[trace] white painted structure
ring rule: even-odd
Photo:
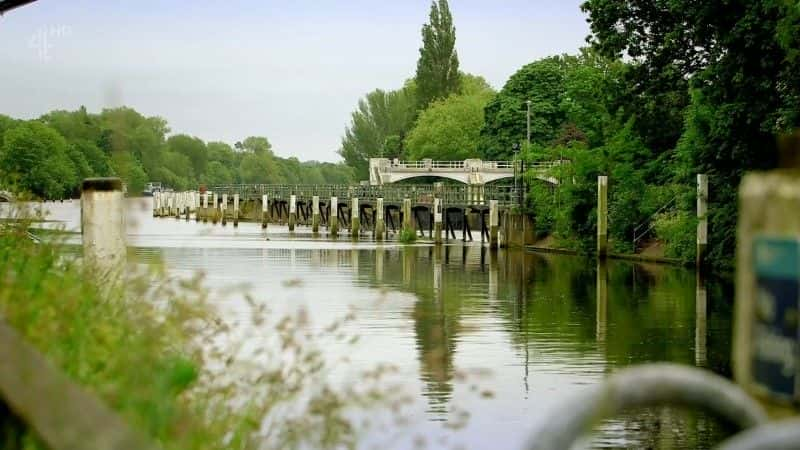
[[[419,161],[409,161],[391,160],[387,158],[370,158],[370,185],[378,185],[389,184],[403,180],[418,177],[428,177],[432,176],[450,179],[471,185],[482,185],[501,179],[514,177],[515,170],[513,161],[485,161],[478,159],[470,159],[462,161],[434,161],[430,159]],[[561,161],[549,161],[545,162],[527,163],[525,167],[528,170],[534,170],[539,179],[554,184],[558,184],[558,179],[550,174],[550,170],[562,163]],[[518,170],[521,166],[521,162],[517,161]]]

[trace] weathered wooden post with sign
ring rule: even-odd
[[[797,171],[777,170],[769,173],[752,173],[745,176],[739,190],[740,209],[738,226],[737,271],[733,364],[735,380],[752,394],[770,403],[776,413],[785,407],[788,412],[800,399],[800,367],[798,363],[800,331],[800,218],[800,175]]]

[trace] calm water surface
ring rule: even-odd
[[[348,355],[352,363],[336,371],[342,379],[385,361],[400,368],[399,375],[416,402],[411,409],[412,422],[392,433],[376,431],[366,439],[365,448],[409,448],[415,436],[423,436],[428,448],[443,447],[509,449],[521,448],[533,425],[569,395],[598,381],[614,369],[638,363],[668,361],[705,367],[727,376],[729,372],[732,291],[728,285],[707,283],[705,296],[699,295],[695,273],[679,268],[611,261],[603,269],[592,259],[511,251],[489,252],[478,243],[463,245],[459,240],[438,250],[428,245],[404,247],[392,244],[313,238],[303,226],[292,236],[285,227],[271,225],[266,233],[257,224],[243,223],[237,229],[182,220],[151,218],[149,200],[130,201],[129,242],[141,264],[162,261],[174,275],[187,277],[199,270],[205,273],[215,304],[230,321],[245,320],[248,312],[242,300],[244,290],[274,310],[307,309],[314,326],[323,327],[355,309],[356,321],[350,325],[362,338],[354,348],[331,343],[325,352]],[[596,448],[708,448],[731,432],[711,417],[691,412],[659,409],[605,422],[587,444]],[[79,230],[79,203],[47,204],[51,219],[62,221],[68,229]],[[460,410],[469,412],[468,425],[454,431],[447,425],[460,421]],[[480,374],[461,378],[460,373]],[[608,279],[606,288],[597,280]]]

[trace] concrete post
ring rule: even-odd
[[[490,208],[489,213],[489,245],[490,249],[498,249],[498,239],[499,217],[499,206],[497,200],[490,200],[489,204]]]
[[[376,241],[383,241],[385,237],[385,233],[386,229],[385,225],[384,208],[384,198],[376,198],[376,219],[375,224],[374,237]]]
[[[209,200],[210,194],[209,192],[205,192],[203,196],[203,204],[202,208],[203,214],[202,213],[203,222],[206,223],[208,222],[209,214]]]
[[[319,231],[320,221],[320,213],[319,200],[319,196],[312,196],[312,233],[317,235]]]
[[[233,198],[233,223],[234,227],[238,227],[239,221],[239,195],[240,194],[236,193]]]
[[[352,198],[351,211],[351,235],[354,239],[358,238],[360,230],[360,211],[359,202],[358,198]]]
[[[296,199],[297,201],[296,195],[290,195],[289,211],[288,226],[290,232],[294,231],[295,227],[297,214],[296,211]]]
[[[175,212],[175,217],[176,219],[180,219],[181,214],[184,203],[183,197],[183,193],[176,193],[175,196],[176,196],[175,205],[176,205]]]
[[[608,176],[598,176],[597,228],[597,247],[598,257],[605,258],[607,254],[608,244],[608,224],[607,220],[608,210],[607,194],[608,186]]]
[[[186,193],[185,194],[185,220],[188,221],[190,220],[191,211],[192,211],[194,203],[194,192],[188,192]]]
[[[170,216],[172,215],[173,205],[173,198],[171,192],[168,196],[167,201],[167,206],[166,215]]]
[[[708,176],[705,174],[697,174],[697,215],[698,221],[697,225],[696,246],[696,266],[701,268],[704,263],[707,248],[708,238],[707,232],[708,226],[707,213],[708,191]]]
[[[329,231],[331,235],[336,236],[338,235],[338,197],[331,197],[330,202],[329,227]]]
[[[412,216],[412,206],[411,199],[407,198],[403,198],[403,219],[402,228],[405,229],[413,230],[414,228]]]
[[[212,223],[215,224],[218,222],[218,206],[219,202],[218,199],[218,195],[215,191],[212,196],[212,200],[213,202],[211,207],[212,217]]]
[[[104,289],[109,289],[122,279],[126,259],[125,226],[123,205],[125,201],[120,178],[91,178],[83,181],[81,199],[81,219],[84,260],[87,272],[97,277]]]
[[[266,229],[268,225],[269,219],[269,208],[268,195],[264,194],[262,197],[262,229]]]
[[[221,225],[226,226],[227,222],[227,217],[228,195],[229,194],[225,193],[223,194],[222,195],[222,200],[220,206]]]
[[[201,195],[198,191],[194,193],[195,220],[198,221],[201,219],[201,206],[202,202]]]
[[[442,202],[440,198],[434,198],[434,234],[433,238],[436,245],[442,245]]]
[[[160,192],[154,192],[153,194],[152,203],[153,213],[153,217],[158,217],[158,212],[159,202]]]

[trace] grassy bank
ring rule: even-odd
[[[104,295],[82,268],[79,259],[67,254],[58,242],[35,243],[28,237],[28,223],[21,222],[0,231],[0,315],[53,363],[123,416],[127,423],[167,449],[320,448],[354,447],[359,435],[357,427],[348,419],[348,411],[373,407],[387,400],[380,381],[389,368],[381,367],[368,372],[350,386],[335,388],[326,383],[330,367],[315,344],[321,336],[308,331],[305,313],[275,319],[253,301],[250,321],[237,336],[247,336],[247,329],[256,329],[270,340],[269,348],[243,345],[206,302],[207,293],[199,276],[191,281],[170,280],[161,269],[151,267],[131,275],[123,288]],[[22,449],[44,448],[34,436],[24,433]],[[341,322],[326,328],[326,335],[341,335],[341,341],[352,338],[341,333]]]

